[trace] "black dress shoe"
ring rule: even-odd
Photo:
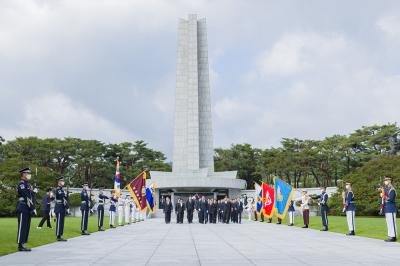
[[[328,231],[328,228],[326,227],[320,230],[321,231]]]
[[[32,250],[29,248],[24,247],[26,246],[20,245],[19,245],[18,250],[18,251],[25,252],[29,252]]]
[[[104,229],[100,228],[99,227],[98,231],[106,231]]]
[[[67,240],[60,237],[56,239],[58,240],[56,241],[60,241],[63,242],[67,241]]]
[[[306,225],[301,228],[308,228],[308,225]]]
[[[85,231],[83,231],[82,230],[81,235],[89,235],[91,234]]]
[[[391,237],[385,240],[383,241],[388,242],[395,242],[398,240],[394,237]]]
[[[350,232],[345,235],[350,236],[354,236],[355,234],[355,232],[353,231]]]

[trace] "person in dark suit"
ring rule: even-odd
[[[208,204],[204,196],[203,195],[199,203],[199,222],[203,224],[207,223],[206,222],[206,220],[208,209]]]
[[[242,213],[244,209],[243,204],[243,202],[238,199],[238,223],[241,223],[242,217]],[[246,200],[247,202],[247,197]]]
[[[231,203],[229,199],[227,198],[226,197],[224,203],[223,207],[224,219],[224,223],[229,224],[230,220],[231,210]]]
[[[194,201],[190,195],[189,198],[187,202],[186,202],[187,218],[189,224],[192,223],[193,219],[193,215],[194,209],[195,208]]]
[[[46,192],[47,192],[45,196],[42,199],[41,207],[41,211],[43,216],[37,227],[39,229],[41,229],[45,221],[47,222],[47,226],[48,228],[52,228],[50,220],[50,208],[51,202],[55,199],[51,188],[48,188]]]
[[[165,215],[165,220],[166,224],[169,224],[171,220],[171,213],[173,209],[173,207],[169,197],[166,197],[166,200],[164,206],[163,211]]]
[[[177,223],[179,223],[183,224],[183,220],[185,208],[185,204],[183,203],[183,199],[180,198],[178,201],[176,208],[177,216]]]
[[[217,200],[214,199],[212,205],[212,220],[210,222],[215,224],[217,220],[218,211],[218,207]]]

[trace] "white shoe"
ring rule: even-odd
[[[36,227],[36,229],[42,229],[42,227],[38,227],[40,226]]]

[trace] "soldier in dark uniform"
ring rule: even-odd
[[[18,185],[17,190],[18,200],[16,210],[18,218],[18,231],[17,235],[18,251],[32,251],[23,245],[28,242],[29,231],[30,227],[31,217],[32,215],[36,215],[36,211],[32,196],[33,193],[32,188],[29,184],[29,180],[31,179],[31,172],[29,168],[24,168],[19,171],[21,180]]]
[[[294,201],[292,200],[291,199],[290,204],[288,210],[289,222],[289,226],[293,226],[294,224],[294,213],[295,215]]]
[[[194,206],[194,202],[191,196],[189,196],[189,198],[187,202],[186,202],[187,218],[189,224],[192,223],[193,219]]]
[[[345,235],[351,236],[355,235],[355,212],[356,208],[354,198],[354,194],[352,190],[351,183],[347,182],[345,186],[346,188],[346,192],[344,193],[343,204],[344,205],[343,212],[346,212],[346,216],[348,225],[349,233]]]
[[[88,183],[84,183],[83,186],[83,188],[80,195],[81,197],[81,204],[80,208],[81,212],[81,234],[84,235],[90,235],[87,231],[88,224],[88,220],[90,209],[90,198],[88,192]]]
[[[204,196],[203,195],[199,203],[199,222],[203,224],[207,223],[206,219],[208,212],[207,214],[208,209],[208,205],[207,201],[206,201]]]
[[[392,178],[390,177],[385,177],[384,180],[384,186],[385,184],[384,192],[382,196],[383,202],[384,200],[383,207],[383,208],[385,215],[387,226],[388,235],[388,239],[384,240],[387,242],[393,242],[397,241],[397,234],[396,213],[397,213],[396,198],[397,194],[392,184]]]
[[[55,209],[56,219],[56,233],[57,241],[66,241],[68,240],[62,238],[64,227],[65,214],[69,212],[69,207],[67,199],[67,195],[63,189],[64,183],[64,179],[62,176],[58,178],[58,186],[56,189],[55,197],[56,199]]]
[[[170,223],[171,219],[171,213],[173,209],[173,207],[169,197],[166,197],[166,202],[165,202],[163,211],[165,215],[165,221],[168,225]]]
[[[321,214],[323,229],[320,230],[322,231],[328,231],[328,220],[327,215],[329,208],[327,204],[328,200],[328,195],[326,192],[326,187],[322,187],[321,190],[321,194],[315,197],[311,197],[314,199],[319,199],[319,205],[321,210]]]
[[[103,227],[104,215],[104,208],[105,200],[110,198],[105,195],[104,196],[103,190],[104,189],[100,188],[98,198],[98,205],[97,209],[98,213],[98,231],[104,231]]]

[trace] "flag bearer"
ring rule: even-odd
[[[116,209],[116,205],[118,204],[118,200],[117,196],[113,193],[111,194],[110,203],[109,211],[110,217],[109,221],[110,227],[111,228],[115,228],[114,224]]]
[[[384,192],[382,196],[382,198],[384,201],[384,211],[386,219],[388,234],[388,238],[385,242],[393,242],[397,241],[397,235],[396,214],[397,210],[396,203],[396,194],[397,196],[395,189],[392,184],[392,178],[390,177],[385,177],[384,180],[385,187]]]
[[[105,196],[102,188],[100,188],[98,198],[98,205],[97,209],[98,213],[98,231],[104,231],[103,227],[104,217],[104,210],[105,200],[110,198],[106,196]]]
[[[84,183],[83,186],[83,188],[80,195],[81,197],[81,203],[80,207],[81,213],[81,234],[84,235],[89,235],[89,233],[87,231],[88,224],[88,220],[90,208],[90,198],[88,192],[88,183]]]
[[[344,205],[343,212],[346,212],[347,221],[349,232],[350,233],[346,234],[350,236],[355,235],[355,208],[354,195],[352,191],[352,187],[350,181],[345,184],[346,191],[344,195]]]

